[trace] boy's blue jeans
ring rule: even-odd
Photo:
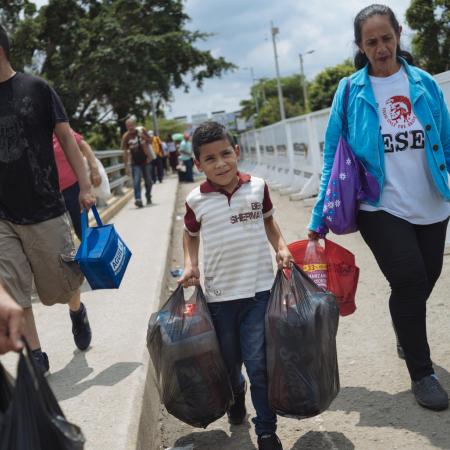
[[[276,432],[276,416],[269,406],[268,399],[268,390],[265,345],[265,317],[270,291],[257,292],[255,297],[230,301],[209,303],[208,305],[216,331],[222,355],[230,377],[232,388],[235,394],[243,392],[244,386],[244,378],[241,371],[244,362],[249,379],[252,401],[256,411],[256,417],[252,419],[257,435]]]

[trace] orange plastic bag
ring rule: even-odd
[[[337,299],[341,316],[351,315],[356,309],[355,298],[359,275],[359,269],[356,265],[354,255],[349,251],[343,247],[325,238],[325,254],[327,262],[327,289],[335,295]],[[305,255],[309,240],[300,240],[292,243],[288,245],[289,249],[295,261],[302,269],[305,261]]]

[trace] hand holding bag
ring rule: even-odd
[[[95,186],[92,187],[92,191],[95,196],[100,199],[107,200],[111,195],[111,191],[108,176],[104,167],[100,160],[96,157],[96,161],[99,174],[101,178],[101,182],[99,186],[95,187]],[[90,179],[91,176],[91,171],[86,158],[84,158],[85,166],[88,173]]]
[[[82,273],[84,274],[92,289],[113,289],[119,287],[126,270],[129,261],[131,257],[131,252],[119,236],[112,224],[104,225],[94,204],[92,208],[98,227],[88,227],[88,211],[84,210],[81,217],[82,233],[82,240],[74,260],[79,263]]]
[[[376,179],[355,156],[350,146],[344,137],[348,130],[347,112],[350,87],[350,79],[347,79],[343,109],[343,113],[342,128],[333,164],[331,174],[326,191],[323,210],[323,215],[326,226],[335,234],[346,234],[354,232],[358,230],[356,219],[360,201],[368,200],[375,201],[379,198],[380,192],[380,188]]]

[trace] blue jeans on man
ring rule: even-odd
[[[230,301],[208,303],[209,308],[216,331],[223,359],[229,375],[234,394],[242,393],[245,387],[244,378],[241,371],[244,362],[250,382],[251,399],[256,411],[256,417],[252,419],[257,435],[276,433],[276,416],[269,406],[265,345],[265,315],[270,294],[270,290],[256,293],[255,297]]]
[[[147,202],[151,201],[152,180],[151,177],[151,164],[145,164],[139,165],[134,163],[132,166],[132,173],[135,201],[141,201],[141,182],[143,177],[144,181],[146,193],[146,198]]]

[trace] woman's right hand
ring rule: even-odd
[[[315,241],[320,239],[320,237],[319,233],[315,232],[316,231],[309,230],[308,234],[308,238],[311,240],[315,240]]]

